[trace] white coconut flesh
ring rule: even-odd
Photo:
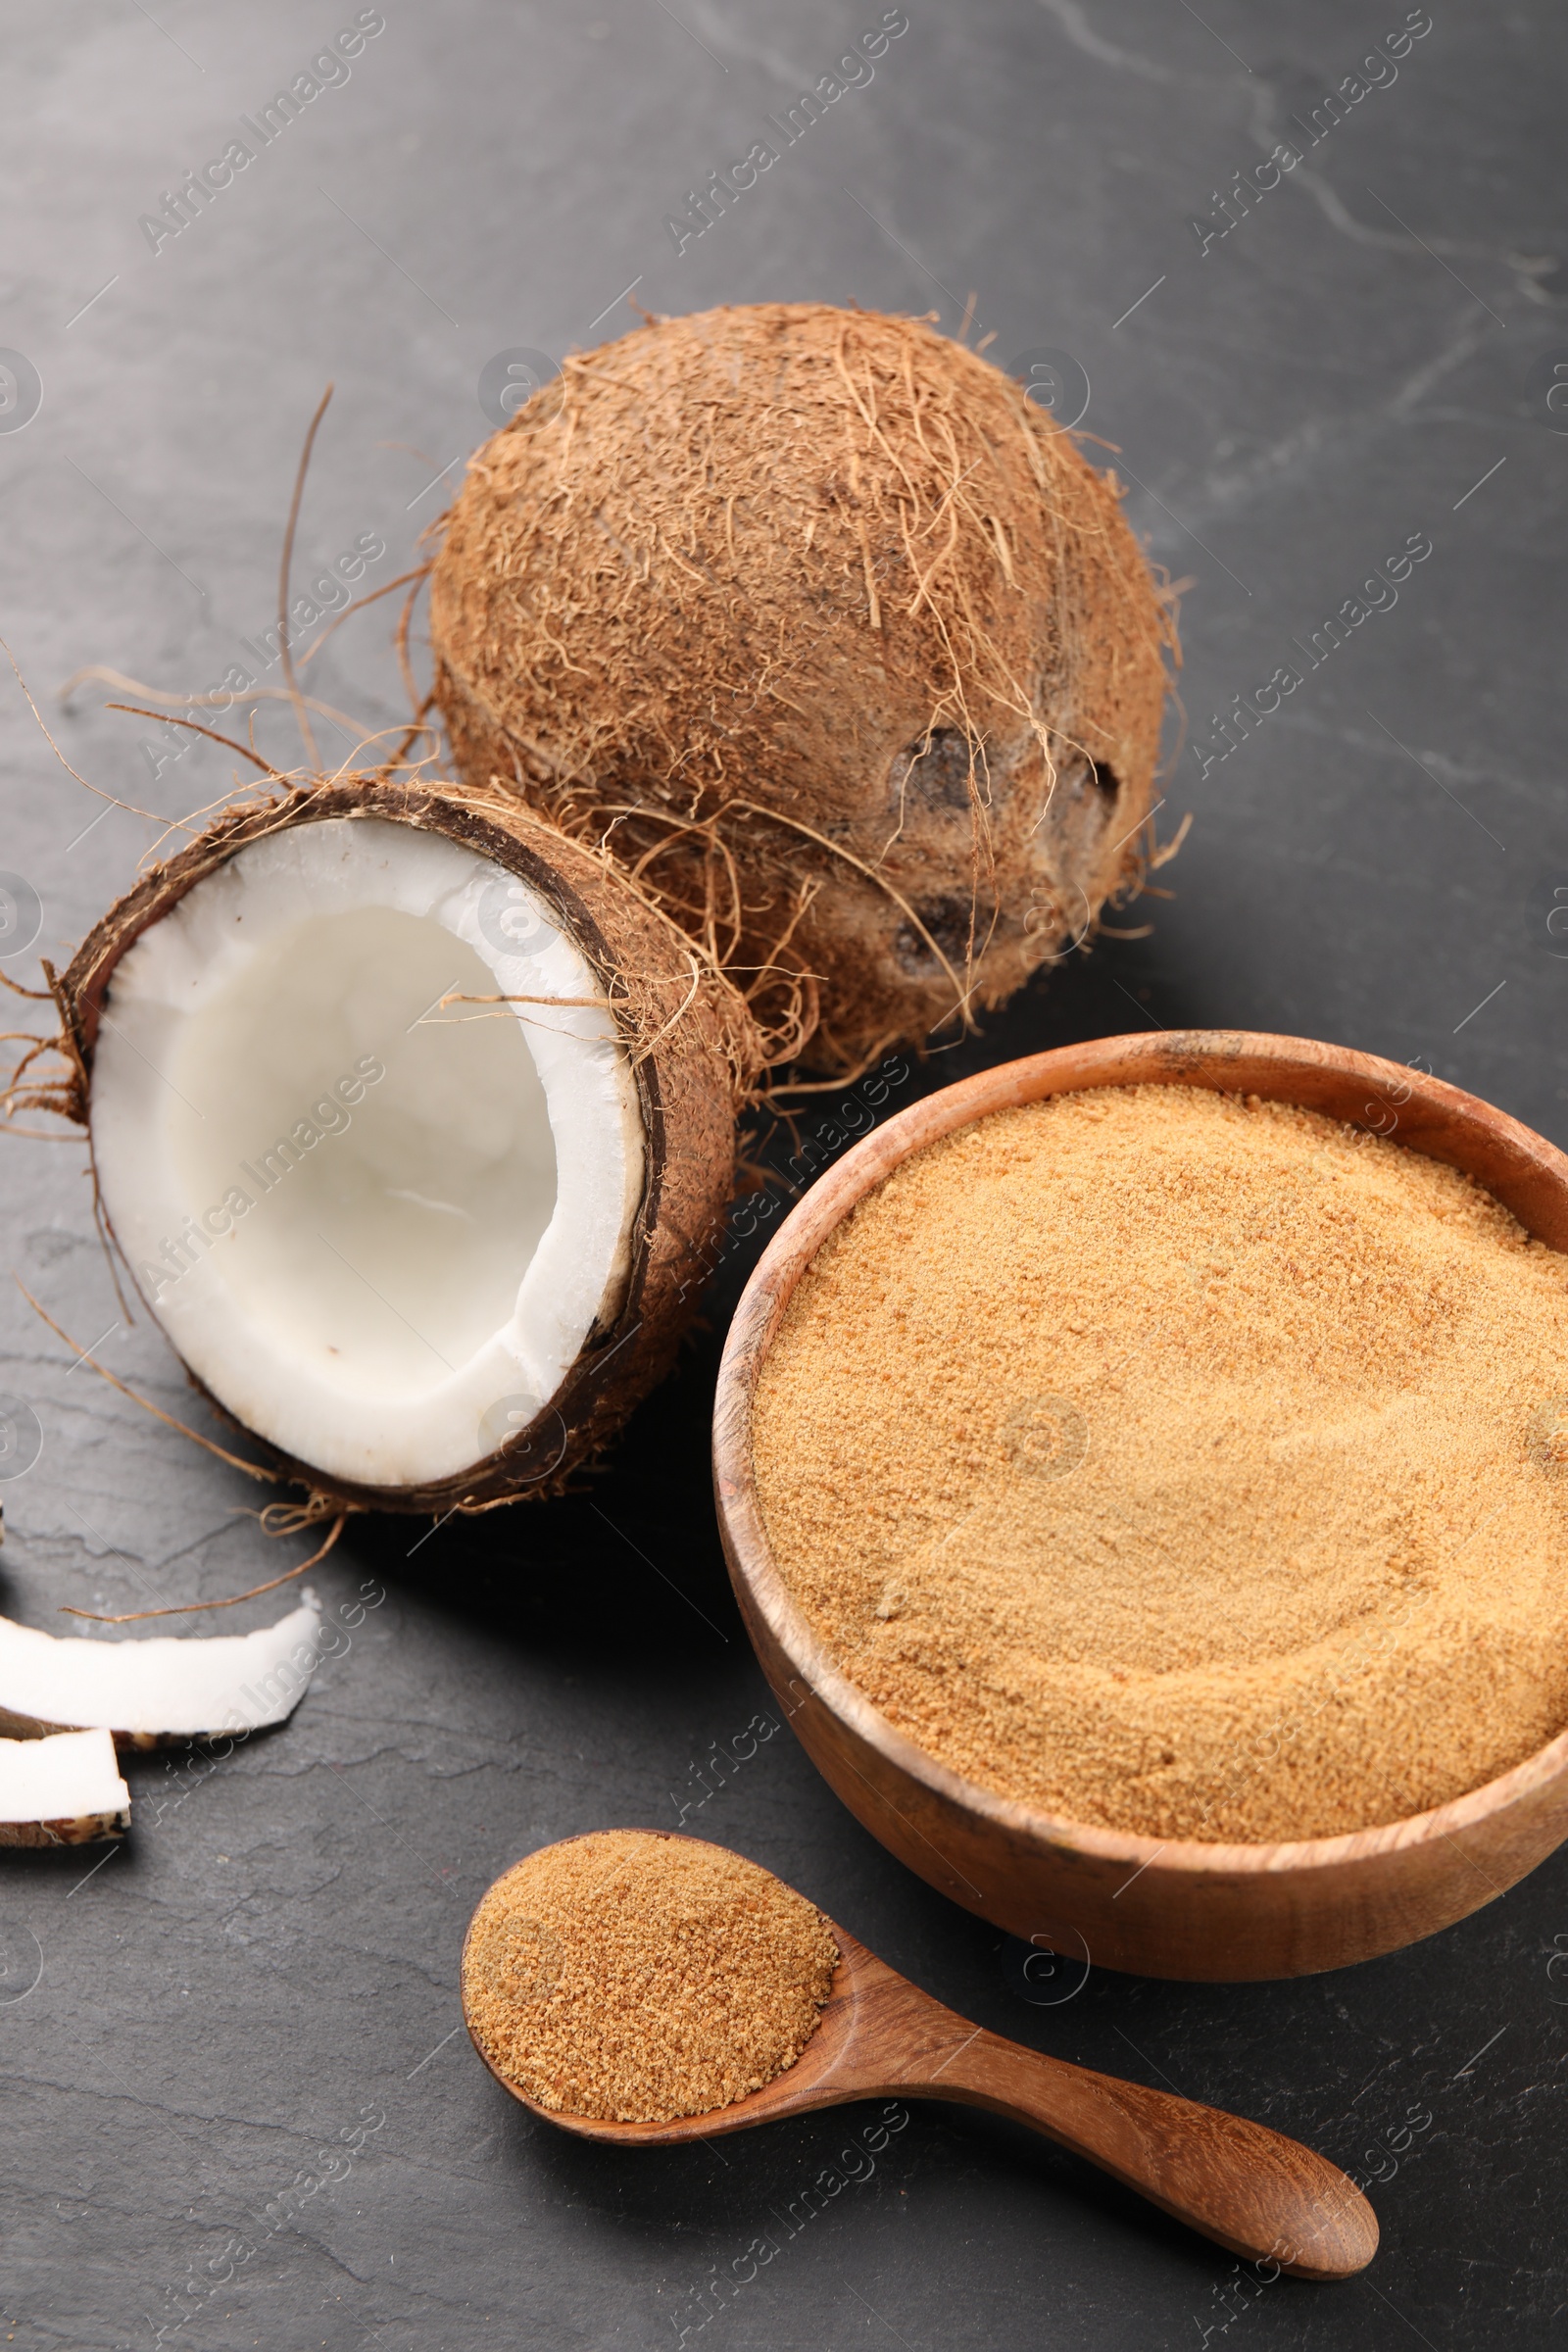
[[[319,1605],[312,1596],[273,1625],[243,1636],[156,1636],[119,1640],[55,1636],[0,1618],[0,1732],[24,1734],[81,1728],[100,1729],[135,1745],[254,1732],[286,1719],[303,1696],[319,1658]]]
[[[0,1740],[0,1844],[82,1841],[120,1835],[130,1825],[130,1795],[119,1768],[113,1741],[106,1730],[87,1730],[25,1740]]]
[[[500,866],[441,836],[382,819],[335,819],[293,826],[251,844],[190,891],[120,959],[110,983],[95,1052],[89,1118],[98,1182],[116,1235],[153,1310],[185,1362],[240,1423],[329,1477],[393,1491],[458,1476],[490,1456],[548,1405],[597,1321],[612,1322],[625,1285],[645,1168],[637,1089],[601,980],[540,898]]]

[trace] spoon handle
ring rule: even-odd
[[[905,2086],[912,2094],[981,2106],[1036,2129],[1237,2255],[1308,2279],[1351,2277],[1369,2262],[1378,2244],[1378,2225],[1371,2205],[1342,2170],[1301,2144],[1263,2126],[1175,2095],[1100,2075],[981,2031],[956,2048],[933,2078]]]

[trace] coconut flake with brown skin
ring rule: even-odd
[[[119,1771],[113,1740],[106,1730],[95,1729],[22,1740],[0,1739],[0,1847],[55,1847],[122,1837],[130,1825],[130,1794]]]
[[[312,1595],[277,1623],[243,1636],[152,1636],[121,1641],[61,1638],[0,1618],[0,1733],[28,1736],[68,1730],[105,1730],[121,1747],[146,1748],[259,1731],[284,1721],[303,1697],[318,1660],[319,1604]]]
[[[845,1069],[975,1004],[993,1005],[1086,935],[1105,902],[1136,888],[1151,854],[1149,819],[1173,624],[1120,509],[1118,491],[998,368],[917,320],[804,304],[732,308],[656,322],[579,356],[477,454],[446,523],[430,590],[437,691],[461,772],[475,784],[495,778],[641,869],[673,914],[754,975],[774,966],[820,976],[822,1027],[808,1051],[822,1068]]]
[[[71,1106],[89,1124],[100,1202],[135,1283],[197,1383],[314,1496],[313,1509],[372,1507],[443,1512],[557,1490],[666,1367],[700,1290],[699,1250],[731,1193],[735,1097],[757,1071],[757,1033],[743,1001],[623,875],[500,793],[362,778],[316,784],[229,811],[169,864],[154,868],[91,934],[59,986],[77,1079]]]

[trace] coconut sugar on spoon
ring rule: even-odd
[[[1254,1841],[1323,1837],[1393,1822],[1461,1795],[1524,1759],[1568,1724],[1568,1265],[1457,1170],[1291,1105],[1153,1085],[1074,1094],[988,1117],[910,1157],[823,1245],[794,1295],[758,1385],[754,1446],[760,1498],[779,1569],[841,1670],[912,1740],[980,1785],[1063,1818],[1162,1838]]]
[[[815,1907],[758,1865],[710,1844],[655,1833],[610,1830],[548,1846],[506,1873],[481,1899],[470,1926],[463,1963],[465,2006],[475,2040],[495,2070],[547,2111],[611,2121],[661,2122],[716,2111],[774,2080],[795,2062],[815,2030],[839,1955],[832,1934]]]

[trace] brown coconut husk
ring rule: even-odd
[[[471,784],[504,783],[577,837],[607,846],[763,1004],[774,981],[815,976],[821,1020],[808,1054],[821,1068],[843,1070],[1007,997],[1039,966],[1082,941],[1105,905],[1138,888],[1153,846],[1150,808],[1174,629],[1171,594],[1156,584],[1119,509],[1120,492],[1001,369],[918,320],[805,304],[734,308],[648,323],[616,342],[578,356],[476,455],[442,531],[430,587],[436,692],[459,770]]]
[[[58,1073],[13,1090],[13,1103],[88,1125],[94,1051],[106,995],[120,958],[191,889],[248,844],[288,827],[332,818],[375,817],[435,832],[493,860],[538,893],[601,977],[636,1077],[648,1167],[624,1290],[613,1314],[595,1328],[549,1405],[500,1452],[463,1475],[419,1488],[370,1488],[334,1480],[244,1431],[265,1459],[259,1466],[225,1454],[240,1469],[303,1487],[309,1497],[272,1530],[287,1533],[346,1513],[371,1509],[435,1514],[481,1511],[523,1496],[559,1494],[669,1368],[701,1293],[713,1234],[734,1189],[735,1108],[759,1076],[764,1047],[744,1000],[666,914],[608,859],[503,792],[375,774],[312,779],[227,808],[172,859],[153,864],[93,929],[63,975],[45,967],[61,1017]],[[192,1383],[230,1427],[240,1427],[192,1373]]]

